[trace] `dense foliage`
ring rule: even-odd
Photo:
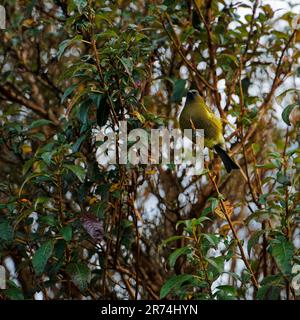
[[[300,176],[299,122],[300,82],[299,62],[300,24],[293,11],[277,12],[258,1],[192,0],[118,0],[114,1],[98,0],[8,0],[3,3],[7,14],[7,29],[0,31],[0,146],[0,263],[7,269],[7,288],[0,291],[0,299],[68,299],[148,299],[171,298],[194,299],[297,299],[300,293],[297,283],[300,260],[299,250]],[[100,165],[97,160],[97,149],[101,144],[96,137],[100,128],[105,126],[118,133],[120,120],[127,120],[128,129],[141,128],[148,129],[174,126],[188,87],[197,88],[222,119],[228,149],[243,169],[228,175],[214,153],[206,153],[206,168],[202,175],[189,177],[181,166],[139,165]]]

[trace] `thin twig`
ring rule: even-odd
[[[215,90],[214,87],[205,80],[197,69],[185,56],[183,52],[182,45],[174,29],[173,23],[172,22],[168,14],[166,12],[165,15],[164,15],[168,21],[168,22],[172,29],[174,37],[172,36],[165,25],[164,21],[165,20],[161,19],[162,25],[167,34],[177,50],[179,54],[182,58],[189,69],[195,73],[198,78],[205,86],[209,88],[213,91]]]
[[[240,241],[232,223],[230,216],[227,211],[227,209],[222,199],[220,199],[221,208],[224,215],[227,221],[235,239],[239,248],[241,255],[243,261],[250,274],[252,283],[253,283],[255,290],[258,290],[259,286],[251,266],[247,258],[246,257],[243,247]],[[208,169],[208,173],[210,180],[211,180],[216,191],[219,196],[221,194],[220,193],[217,185],[214,178],[209,170]]]

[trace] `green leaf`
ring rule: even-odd
[[[261,283],[261,287],[259,289],[257,293],[257,299],[260,300],[264,300],[262,299],[269,300],[277,300],[279,299],[281,290],[285,287],[285,281],[281,275],[277,274],[278,275],[271,275],[264,278]]]
[[[32,259],[32,261],[33,267],[37,275],[38,276],[42,274],[44,270],[48,260],[52,254],[54,246],[53,242],[54,241],[50,240],[40,246],[40,247],[35,253]]]
[[[77,85],[78,84],[74,84],[72,85],[66,89],[61,99],[61,103],[64,103],[65,99],[72,94],[72,92],[76,89]]]
[[[78,41],[82,40],[82,36],[80,35],[76,35],[74,38],[65,40],[60,43],[57,55],[58,60],[59,60],[65,51],[67,47],[76,42],[77,41]]]
[[[127,74],[132,75],[133,67],[133,63],[131,59],[129,58],[128,58],[123,57],[119,59],[124,67]]]
[[[278,168],[278,164],[272,161],[271,163],[262,164],[258,164],[257,163],[256,168],[258,168],[273,169]]]
[[[236,56],[228,54],[222,53],[219,57],[219,59],[218,60],[221,65],[228,64],[232,62],[235,66],[236,67],[240,66],[239,65],[239,63],[236,57]]]
[[[45,225],[47,226],[51,226],[55,227],[58,223],[56,216],[52,215],[45,215],[47,216],[42,216],[39,218],[39,222],[40,222]]]
[[[224,269],[224,257],[220,256],[218,257],[212,257],[210,258],[206,257],[205,259],[212,267],[216,269],[219,274],[223,273]]]
[[[83,135],[81,136],[80,136],[72,146],[72,152],[75,153],[79,151],[82,143],[87,137],[87,135]]]
[[[260,238],[264,233],[263,229],[258,231],[254,232],[250,238],[248,242],[247,247],[248,255],[250,255],[250,252],[253,247],[257,244]]]
[[[63,166],[67,169],[68,169],[74,173],[80,181],[81,182],[83,182],[85,178],[86,173],[84,168],[80,167],[82,166],[74,165],[70,165],[66,164]]]
[[[212,197],[208,199],[211,203],[210,208],[211,208],[211,212],[214,212],[215,210],[218,206],[219,200],[215,198]]]
[[[47,197],[42,197],[44,196],[36,198],[34,206],[34,209],[35,211],[40,204],[42,208],[43,206],[44,208],[44,204],[46,204],[50,202],[51,200],[51,198]]]
[[[192,248],[188,246],[184,247],[177,249],[171,253],[168,260],[169,260],[169,264],[171,268],[173,268],[176,262],[179,257],[179,256],[183,255],[187,255],[191,253],[192,252]]]
[[[94,213],[95,213],[96,217],[100,219],[104,219],[104,214],[106,207],[106,203],[104,202],[100,202],[102,203],[96,203],[96,204],[92,206],[90,210]]]
[[[44,133],[40,132],[34,132],[36,133],[31,133],[30,136],[31,139],[35,140],[44,141],[42,142],[46,141],[46,137],[45,137]]]
[[[61,235],[63,236],[64,240],[68,242],[72,240],[72,226],[70,225],[68,225],[64,227],[60,230]]]
[[[45,119],[38,119],[40,120],[33,121],[28,128],[28,130],[29,130],[39,127],[46,125],[53,124],[53,122],[49,120]]]
[[[173,91],[171,99],[172,102],[180,102],[184,95],[185,97],[187,90],[185,87],[186,87],[186,83],[187,81],[183,79],[178,79],[180,80],[176,80],[174,85],[173,87]]]
[[[67,266],[67,271],[71,277],[72,280],[74,284],[78,287],[80,291],[85,291],[87,288],[90,281],[91,275],[90,269],[84,264],[82,263],[72,263]]]
[[[291,272],[291,261],[293,257],[294,249],[294,247],[292,243],[288,241],[285,237],[281,236],[276,239],[272,241],[271,242],[271,253],[275,260],[280,270],[286,275],[290,274]]]
[[[204,233],[202,234],[205,239],[214,247],[217,248],[218,245],[221,239],[216,235],[212,234],[206,234]]]
[[[33,158],[34,159],[29,159],[28,162],[27,160],[23,166],[22,170],[22,174],[25,176],[28,172],[30,168],[31,168],[33,164],[36,160]]]
[[[180,239],[185,238],[185,236],[176,235],[176,236],[169,237],[168,239],[164,240],[162,244],[165,245],[169,243]]]
[[[162,299],[166,297],[170,292],[171,290],[176,288],[180,288],[183,283],[187,282],[191,282],[194,280],[194,276],[189,274],[180,274],[182,275],[177,275],[173,276],[167,280],[165,284],[162,287],[160,293],[160,299]]]
[[[45,178],[45,181],[50,180],[51,180],[50,176],[46,175],[47,174],[38,173],[34,173],[30,175],[25,179],[25,180],[21,186],[20,190],[19,191],[19,197],[21,197],[22,192],[25,185],[31,180],[35,178],[42,178],[40,177]]]
[[[73,0],[75,5],[76,5],[80,13],[81,13],[81,9],[85,8],[87,5],[87,0]]]
[[[6,219],[5,221],[0,224],[0,239],[7,241],[12,241],[13,239],[13,229],[12,227]]]
[[[298,106],[298,103],[294,103],[292,104],[291,104],[286,107],[285,108],[282,113],[282,118],[285,123],[290,126],[291,124],[289,118],[290,114],[294,108],[294,107]]]
[[[104,126],[107,122],[109,117],[109,110],[110,110],[108,102],[107,104],[107,99],[105,95],[101,95],[103,96],[100,96],[99,101],[97,105],[97,123],[99,127],[100,127]]]
[[[45,152],[41,154],[41,157],[44,162],[48,165],[50,165],[51,164],[53,152]]]
[[[227,295],[236,296],[237,296],[237,289],[235,287],[228,285],[219,285],[221,286],[217,286],[216,289],[218,289]]]
[[[24,296],[21,288],[16,287],[12,287],[14,288],[11,288],[4,290],[4,293],[6,297],[12,300],[24,300]]]
[[[87,125],[89,120],[89,109],[92,104],[92,103],[91,99],[87,99],[81,103],[78,110],[77,116],[79,120],[80,120],[82,124]]]
[[[266,286],[261,286],[257,292],[257,300],[278,300],[280,296],[280,291],[283,289],[275,286],[264,285]]]
[[[288,177],[282,172],[278,172],[277,175],[277,179],[276,179],[278,183],[279,183],[286,186],[290,185],[290,181]]]

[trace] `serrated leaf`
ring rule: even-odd
[[[48,260],[51,256],[53,251],[54,245],[52,240],[50,240],[45,243],[41,245],[41,246],[35,253],[32,259],[32,264],[35,271],[38,276],[42,274],[44,270]]]
[[[65,164],[64,166],[67,170],[68,169],[74,173],[80,181],[81,182],[83,182],[85,178],[86,173],[84,168],[81,167],[81,166]]]
[[[280,270],[286,275],[290,274],[291,272],[291,259],[292,261],[294,251],[294,247],[292,243],[288,241],[285,237],[278,237],[278,238],[272,241],[271,244],[271,253],[275,260]]]
[[[179,288],[182,284],[186,282],[190,282],[194,280],[194,276],[189,274],[183,274],[179,275],[176,275],[168,279],[162,287],[160,291],[160,299],[162,299],[166,297],[170,292],[171,290],[175,288]]]
[[[84,264],[82,263],[72,263],[68,265],[66,269],[68,273],[71,277],[73,283],[78,287],[80,291],[85,291],[87,288],[90,281],[91,275],[90,269]]]

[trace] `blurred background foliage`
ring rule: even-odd
[[[277,11],[270,5],[259,1],[191,0],[182,1],[128,0],[107,1],[103,0],[10,0],[3,2],[7,15],[7,29],[0,31],[0,146],[0,262],[7,270],[7,288],[0,291],[1,299],[149,299],[170,298],[193,299],[297,299],[300,293],[297,283],[300,262],[299,249],[299,185],[299,97],[300,71],[299,64],[300,22],[291,3],[289,10]],[[206,152],[207,168],[200,176],[188,177],[185,169],[177,166],[160,166],[100,165],[97,160],[97,133],[102,126],[119,133],[118,121],[126,119],[129,129],[138,128],[149,129],[175,126],[185,94],[190,87],[198,89],[223,120],[227,146],[244,171],[227,175],[218,158]]]

